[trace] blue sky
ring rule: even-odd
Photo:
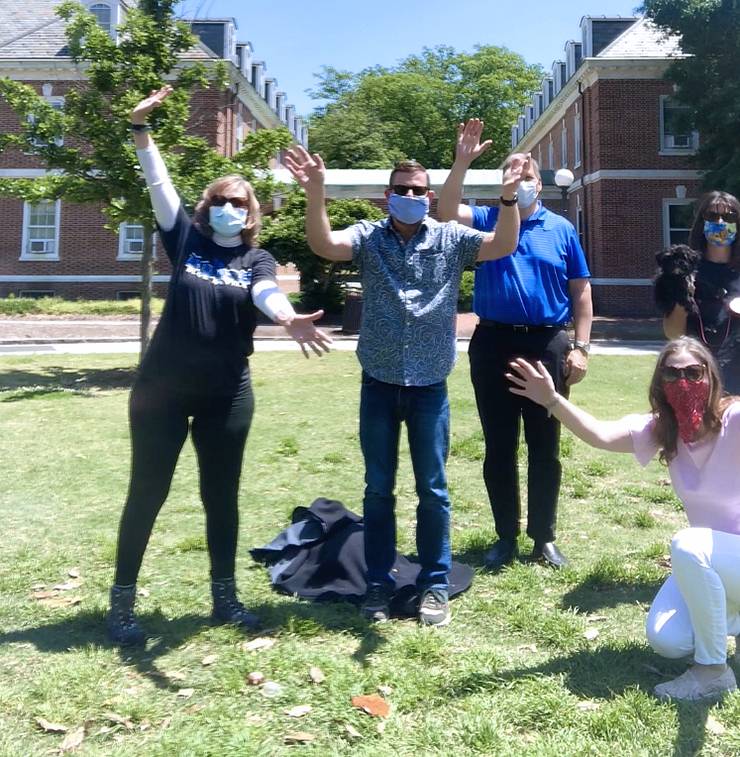
[[[563,57],[563,45],[569,39],[580,39],[579,23],[582,16],[632,16],[640,0],[489,0],[415,0],[376,0],[372,2],[349,0],[265,0],[240,2],[221,0],[183,0],[178,9],[186,17],[233,17],[237,20],[239,41],[251,41],[257,58],[266,62],[268,75],[276,78],[299,114],[308,114],[316,104],[304,91],[316,83],[313,75],[323,64],[354,71],[376,64],[391,66],[408,54],[420,51],[424,46],[449,45],[460,51],[472,51],[475,44],[491,44],[504,46],[520,54],[530,63],[539,63],[549,70],[552,61]]]

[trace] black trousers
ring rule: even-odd
[[[245,370],[233,395],[213,395],[180,390],[170,381],[138,379],[131,392],[129,406],[132,452],[130,485],[120,524],[116,564],[115,582],[120,585],[128,585],[136,582],[143,557],[155,520],[168,494],[178,457],[190,429],[199,464],[200,492],[206,515],[206,530],[212,577],[216,579],[234,576],[238,528],[238,490],[244,449],[254,409],[254,399],[248,370]]]
[[[510,384],[505,377],[511,358],[522,357],[532,361],[540,360],[551,374],[560,393],[565,395],[565,360],[570,347],[567,333],[561,328],[546,328],[526,332],[478,324],[469,347],[471,376],[486,447],[483,473],[498,536],[503,539],[513,539],[519,534],[520,504],[517,458],[521,418],[528,453],[527,491],[528,495],[527,534],[538,543],[553,541],[555,537],[556,514],[561,478],[561,465],[559,459],[560,423],[542,407],[509,391]]]

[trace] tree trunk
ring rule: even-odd
[[[151,225],[144,223],[143,228],[143,250],[141,262],[141,301],[140,324],[140,363],[148,347],[151,316],[152,281],[153,265],[153,231]]]

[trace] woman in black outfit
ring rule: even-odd
[[[318,354],[327,349],[330,339],[313,325],[323,312],[296,316],[286,297],[277,289],[275,260],[269,253],[254,246],[260,226],[260,208],[251,186],[240,176],[226,176],[207,186],[191,220],[185,212],[149,133],[146,118],[173,91],[167,85],[140,102],[130,114],[137,154],[149,189],[162,244],[172,264],[172,274],[164,310],[129,397],[132,456],[130,487],[120,523],[115,577],[107,623],[109,638],[120,644],[141,644],[146,638],[133,613],[137,576],[155,519],[166,498],[179,454],[190,429],[199,464],[201,498],[205,509],[213,604],[212,620],[252,629],[259,621],[237,598],[234,578],[238,525],[238,489],[244,449],[254,407],[247,357],[254,351],[252,337],[256,324],[255,306],[284,326],[308,356],[308,346]]]
[[[694,298],[697,304],[697,312],[691,314],[679,304],[664,318],[664,332],[670,340],[685,334],[692,336],[707,345],[718,362],[725,390],[732,395],[740,394],[740,248],[737,237],[737,225],[740,212],[740,203],[737,198],[727,192],[711,191],[701,198],[688,240],[689,246],[703,253],[694,282]]]

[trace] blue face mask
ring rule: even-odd
[[[428,196],[421,197],[411,196],[404,196],[393,193],[389,195],[388,204],[389,214],[395,219],[402,223],[410,225],[419,223],[427,216],[429,208],[429,200]]]
[[[704,221],[704,235],[708,243],[713,245],[725,247],[730,246],[735,242],[737,230],[737,224],[723,221]]]
[[[246,223],[248,212],[246,208],[234,208],[231,203],[228,202],[222,206],[216,206],[214,205],[209,208],[209,223],[214,232],[220,235],[228,237],[233,237],[240,234]]]

